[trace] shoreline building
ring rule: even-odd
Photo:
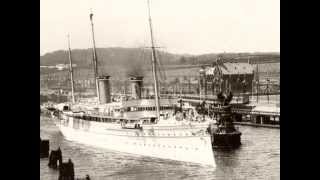
[[[232,63],[228,62],[224,63],[220,60],[217,60],[212,66],[208,67],[202,67],[199,72],[200,76],[200,95],[216,95],[220,91],[231,91],[235,94],[246,93],[252,93],[252,88],[254,77],[254,68],[251,64],[247,63]]]

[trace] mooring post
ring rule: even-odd
[[[49,140],[42,140],[40,136],[40,158],[45,158],[49,156]]]
[[[62,162],[62,153],[60,148],[59,146],[58,150],[52,150],[49,157],[49,161],[48,166],[51,168],[57,169],[58,167],[57,161],[58,163],[59,161],[59,167],[61,166]]]
[[[90,180],[89,174],[88,176],[87,174],[85,180]]]
[[[67,163],[62,163],[59,168],[59,178],[57,179],[62,180],[74,180],[74,165],[70,158]]]

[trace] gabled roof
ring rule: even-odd
[[[252,65],[248,63],[224,63],[219,65],[216,64],[212,67],[208,67],[205,69],[206,73],[206,75],[214,75],[214,72],[218,65],[221,68],[223,74],[226,75],[243,74],[253,74],[253,71],[254,69]]]

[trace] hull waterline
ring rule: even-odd
[[[212,149],[211,139],[210,135],[197,135],[191,132],[190,129],[182,129],[173,132],[172,129],[156,129],[152,131],[150,130],[133,130],[117,128],[118,125],[108,125],[104,123],[90,122],[83,120],[69,118],[66,120],[55,120],[56,124],[59,128],[63,135],[67,140],[74,141],[85,144],[106,149],[132,154],[140,155],[186,162],[188,162],[215,167],[216,166]]]

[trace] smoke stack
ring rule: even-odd
[[[131,85],[131,93],[133,98],[136,99],[141,99],[141,94],[143,93],[141,93],[143,85],[143,77],[141,76],[133,76],[129,78]]]
[[[109,80],[110,76],[101,76],[97,77],[97,78],[99,85],[99,100],[100,104],[104,104],[112,102],[111,101],[111,97],[110,93],[111,95],[110,86],[110,82]]]
[[[153,96],[154,96],[154,88],[153,84],[149,84],[151,85],[146,85],[144,86],[143,95],[144,98],[149,98]]]
[[[150,96],[149,92],[150,90],[148,86],[146,86],[144,87],[142,93],[143,91],[143,96],[144,98],[148,98]]]

